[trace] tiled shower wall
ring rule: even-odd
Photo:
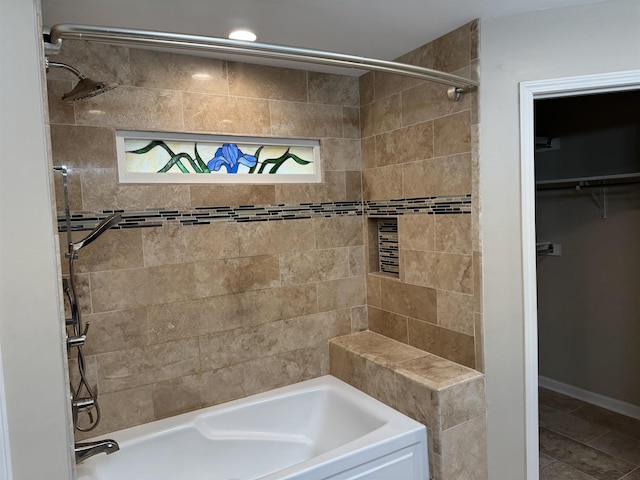
[[[70,105],[57,100],[74,86],[67,73],[52,69],[48,76],[53,163],[70,165],[71,206],[74,213],[120,209],[134,213],[149,209],[188,211],[201,206],[288,205],[312,202],[366,201],[360,209],[384,214],[386,202],[406,214],[399,217],[400,278],[366,272],[367,220],[355,212],[295,220],[249,223],[222,221],[190,226],[168,221],[161,227],[113,230],[80,253],[78,268],[84,317],[91,325],[87,346],[89,373],[100,394],[103,420],[95,435],[328,373],[328,338],[366,328],[482,371],[480,282],[481,248],[478,233],[476,139],[477,110],[473,93],[457,104],[447,99],[445,86],[377,73],[356,78],[219,61],[195,57],[68,41],[55,60],[70,63],[90,77],[117,80],[122,86],[108,94]],[[325,182],[316,185],[118,185],[114,141],[114,128],[127,129],[285,137],[321,138]],[[399,60],[474,77],[477,58],[477,24],[471,23]],[[460,209],[406,209],[412,200],[438,204],[440,197],[473,206]],[[205,82],[192,79],[192,73],[209,73],[212,79]],[[57,208],[62,211],[60,182],[57,178]],[[446,210],[461,212],[435,215],[426,213]]]
[[[477,140],[478,112],[475,92],[465,95],[460,102],[450,102],[442,85],[372,71],[360,78],[363,199],[377,201],[470,194],[472,207],[470,214],[411,214],[405,211],[398,219],[399,278],[374,271],[372,262],[368,262],[367,287],[368,320],[370,330],[483,372],[482,336],[481,271],[482,258],[479,232]],[[475,78],[478,59],[478,22],[472,22],[402,57],[399,61]],[[375,242],[375,237],[370,233],[368,243]]]
[[[354,213],[293,220],[241,223],[227,220],[188,226],[169,220],[159,227],[114,229],[80,252],[77,268],[84,320],[90,324],[86,348],[91,382],[97,386],[103,419],[91,436],[244,396],[328,373],[328,338],[366,328],[363,217]],[[257,66],[87,43],[67,41],[55,60],[71,64],[92,78],[117,80],[122,86],[106,94],[70,105],[58,99],[74,85],[68,73],[52,69],[48,76],[53,163],[70,167],[70,198],[73,212],[97,212],[116,209],[138,212],[153,208],[186,211],[199,206],[234,206],[360,200],[361,191],[358,78]],[[114,141],[114,129],[220,133],[320,139],[324,162],[323,183],[303,185],[118,185]],[[58,212],[62,210],[61,178],[56,178]],[[211,80],[192,80],[193,73],[209,73]],[[66,234],[61,234],[60,245],[66,245]]]

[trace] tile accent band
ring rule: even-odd
[[[71,216],[71,231],[89,231],[110,214],[118,212],[122,214],[122,222],[111,228],[140,228],[159,227],[168,222],[178,222],[184,225],[199,225],[222,221],[246,222],[290,220],[349,215],[367,215],[373,217],[392,217],[408,214],[471,214],[471,194],[432,197],[408,198],[404,199],[308,203],[292,204],[252,205],[226,206],[205,206],[188,209],[166,209],[156,208],[139,211],[111,210],[104,210],[100,212],[73,212]],[[58,232],[66,232],[66,227],[64,214],[58,214]]]

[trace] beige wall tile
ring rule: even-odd
[[[384,98],[401,92],[403,88],[403,76],[384,72],[378,72],[374,72],[375,83],[374,81],[375,89],[375,101],[380,100]]]
[[[318,313],[317,289],[315,284],[306,284],[297,286],[293,285],[274,289],[270,289],[248,292],[240,297],[242,309],[242,315],[245,325],[253,325],[283,319],[287,319]]]
[[[378,200],[403,198],[402,171],[396,166],[390,166],[388,167],[382,167],[365,170],[362,172],[363,188],[363,199],[368,200]]]
[[[98,211],[106,209],[141,210],[152,208],[186,208],[190,207],[189,192],[189,185],[166,184],[162,185],[119,184],[116,168],[111,169],[80,169],[83,197],[83,209],[91,211]]]
[[[432,215],[414,214],[402,215],[398,217],[398,241],[400,249],[431,251],[435,251],[436,240],[435,233],[436,216]]]
[[[468,23],[453,31],[446,34],[432,42],[432,46],[434,58],[433,68],[447,72],[453,72],[469,64],[471,59],[470,50],[471,39],[470,38],[470,24]]]
[[[432,120],[466,110],[470,109],[470,96],[465,94],[460,101],[454,102],[448,99],[446,92],[446,87],[433,82],[422,82],[402,92],[402,122],[403,126],[411,125]]]
[[[362,217],[353,215],[325,218],[317,218],[313,220],[317,249],[328,248],[364,245],[363,230],[363,221]]]
[[[116,164],[115,137],[113,129],[87,126],[63,125],[51,125],[51,141],[52,151],[56,164],[84,168],[113,168]]]
[[[353,277],[349,278],[327,281],[318,283],[318,308],[320,312],[347,308],[366,304],[366,290],[364,277]]]
[[[144,268],[96,272],[91,273],[92,303],[93,312],[97,313],[116,310],[132,309],[137,307],[182,301],[196,298],[196,283],[194,277],[194,264],[173,265]]]
[[[359,102],[360,106],[366,105],[374,101],[375,97],[375,85],[374,72],[368,72],[359,77]]]
[[[415,381],[402,375],[396,374],[397,402],[397,410],[432,429],[439,429],[439,418],[437,414],[437,405],[434,400],[434,394],[422,384]]]
[[[257,256],[198,262],[194,264],[194,279],[196,287],[196,296],[200,298],[231,294],[280,286],[280,273],[278,256],[274,255]]]
[[[329,343],[330,356],[330,374],[363,391],[366,387],[366,360],[361,356],[356,354],[341,346],[334,343]]]
[[[397,369],[398,375],[404,376],[424,385],[428,389],[435,392],[439,392],[458,384],[473,380],[483,376],[479,373],[472,369],[433,354],[426,353],[421,357],[405,361],[399,364]]]
[[[420,349],[442,357],[470,368],[475,368],[475,361],[474,338],[475,337],[446,329],[430,323],[409,318],[408,323],[408,328],[409,344]]]
[[[437,321],[437,298],[436,291],[430,288],[405,283],[390,279],[381,278],[381,309],[402,315],[420,319],[435,324]]]
[[[149,333],[150,343],[163,343],[169,341],[233,329],[242,326],[245,322],[243,315],[243,296],[248,294],[238,294],[211,298],[178,302],[147,307],[149,327]]]
[[[403,343],[407,344],[408,342],[407,317],[373,307],[369,305],[368,310],[368,322],[370,330]]]
[[[269,102],[265,100],[191,93],[183,93],[182,98],[185,115],[184,124],[184,130],[195,132],[239,134],[258,135],[269,135],[271,131],[269,115]]]
[[[253,360],[244,364],[245,380],[244,390],[249,394],[257,393],[317,377],[328,373],[329,369],[328,360],[328,349],[324,346],[315,348],[296,350],[265,358]]]
[[[442,429],[446,430],[460,424],[468,421],[476,417],[484,417],[486,409],[485,398],[485,387],[484,378],[480,377],[472,380],[455,385],[440,392],[438,398],[442,425]]]
[[[213,370],[239,364],[254,359],[274,355],[283,351],[285,346],[283,335],[283,322],[277,321],[245,328],[236,329],[224,332],[199,337],[200,360],[202,369],[207,370]]]
[[[317,296],[315,283],[297,286],[289,286],[182,302],[147,307],[148,313],[150,343],[159,343],[213,333],[312,314],[317,312]]]
[[[283,322],[282,342],[285,350],[294,350],[302,348],[325,346],[328,340],[335,337],[351,333],[351,309],[343,309],[334,311],[326,312],[295,318]]]
[[[189,339],[156,345],[132,348],[124,351],[116,351],[97,355],[99,381],[100,391],[106,393],[123,390],[196,373],[199,371],[198,339]]]
[[[364,138],[361,139],[361,153],[362,169],[364,170],[374,168],[377,166],[376,159],[376,139],[375,135],[370,137]]]
[[[403,178],[404,194],[407,198],[420,197],[428,195],[435,196],[471,193],[471,157],[468,153],[447,157],[436,158],[404,165],[402,174]]]
[[[473,272],[471,255],[466,255],[403,250],[405,274],[405,279],[407,283],[456,292],[469,294],[473,294],[473,285],[472,276]]]
[[[90,333],[84,346],[84,353],[90,355],[145,346],[148,342],[148,334],[147,313],[145,307],[131,310],[123,310],[98,314],[85,315],[83,319],[86,324],[90,324]]]
[[[343,105],[355,107],[359,107],[359,98],[358,87],[359,81],[357,77],[338,75],[316,72],[308,72],[308,81],[309,101],[312,103],[317,103]]]
[[[200,206],[227,206],[250,205],[266,205],[275,203],[275,185],[217,185],[213,186],[209,185],[190,185],[191,206],[195,207]]]
[[[464,111],[454,114],[439,118],[434,121],[434,156],[444,156],[467,152],[471,151],[470,111]]]
[[[360,117],[361,137],[368,137],[399,128],[401,125],[401,95],[397,94],[363,106],[360,110]]]
[[[66,93],[72,90],[75,85],[70,80],[55,80],[48,77],[47,82],[48,102],[49,120],[50,124],[73,124],[75,121],[75,113],[74,104],[62,100],[62,96]]]
[[[307,72],[299,70],[244,63],[229,62],[228,66],[229,84],[229,94],[233,96],[306,102],[308,97],[307,92]]]
[[[330,280],[348,277],[350,276],[350,265],[349,250],[346,248],[304,252],[294,252],[280,255],[280,265],[281,277],[283,285],[292,284],[302,284],[312,282]]]
[[[360,138],[360,109],[356,107],[348,107],[344,106],[346,107],[342,107],[343,117],[343,135],[345,138],[358,139]]]
[[[342,119],[343,115],[341,107],[331,105],[311,104],[296,102],[270,101],[272,134],[277,136],[315,138],[328,137],[343,137]]]
[[[484,416],[479,416],[460,425],[444,431],[443,436],[442,456],[443,460],[443,478],[447,479],[462,478],[473,480],[484,480],[488,479],[486,432],[486,421]]]
[[[155,420],[152,395],[152,384],[110,393],[105,392],[100,394],[101,421],[95,430],[89,432],[76,434],[76,439],[80,440],[137,425],[150,422]]]
[[[106,94],[98,96],[75,103],[75,111],[76,123],[80,125],[90,125],[122,129],[182,131],[184,127],[182,97],[180,92],[166,90],[148,89],[122,85]]]
[[[366,382],[365,393],[387,405],[396,408],[397,402],[396,377],[395,373],[392,369],[382,366],[368,360],[365,365]]]
[[[357,170],[358,171],[349,171],[345,172],[345,201],[362,201],[362,176],[361,171]]]
[[[77,274],[75,282],[76,287],[77,301],[79,305],[81,315],[92,313],[91,291],[90,282],[90,274]],[[64,298],[65,318],[71,318],[71,311],[69,307],[68,300],[65,293]],[[65,275],[68,279],[68,274]]]
[[[436,249],[440,252],[471,254],[472,250],[472,219],[471,215],[435,215],[436,229]]]
[[[437,290],[437,297],[438,325],[448,329],[474,336],[474,327],[475,323],[473,309],[474,296],[441,290]]]
[[[358,276],[366,274],[366,260],[365,249],[364,245],[360,246],[355,246],[349,247],[349,271],[351,276]]]
[[[227,72],[226,65],[224,61],[198,56],[138,49],[130,49],[131,79],[132,84],[140,87],[206,93],[228,95]],[[194,76],[199,74],[200,78]],[[202,75],[208,76],[204,79]]]
[[[322,159],[325,170],[348,171],[358,171],[361,169],[360,150],[360,139],[326,139],[322,141]]]
[[[433,146],[434,142],[433,133],[433,122],[427,122],[376,135],[376,164],[379,166],[393,165],[431,158],[433,155]]]
[[[330,342],[361,356],[372,362],[377,363],[385,367],[394,367],[404,362],[420,358],[428,354],[420,350],[393,340],[389,338],[370,331],[365,331],[346,336],[335,338]]]
[[[369,328],[368,323],[368,307],[365,305],[361,306],[353,307],[350,309],[351,327],[351,332],[355,332],[364,331]]]
[[[74,272],[81,273],[142,267],[143,263],[142,236],[140,230],[112,229],[103,234],[99,242],[91,243],[78,252],[78,257],[74,264]],[[90,232],[73,232],[72,241],[77,242],[86,237]],[[68,261],[62,257],[63,273],[68,273]],[[66,232],[59,234],[61,245],[66,245]],[[69,250],[64,246],[65,253]]]
[[[195,225],[185,226],[177,223],[165,223],[162,227],[142,229],[142,240],[144,248],[144,265],[153,266],[181,263],[198,262],[233,257],[237,257],[239,253],[237,227],[235,223],[217,222],[207,225]]]
[[[312,250],[314,244],[313,227],[310,220],[289,220],[291,221],[241,223],[237,225],[239,237],[239,248],[241,256],[285,253],[286,252],[299,252]]]
[[[244,389],[244,377],[242,365],[234,366],[160,382],[153,384],[153,411],[156,419],[168,417],[189,411],[230,401],[246,396]]]
[[[275,186],[276,196],[276,203],[282,203],[286,204],[295,203],[343,201],[347,200],[346,191],[346,172],[338,171],[324,171],[322,183],[294,184],[279,184]]]
[[[382,280],[380,276],[368,274],[366,277],[367,299],[367,304],[371,306],[380,307],[382,306],[382,301],[381,284]]]
[[[65,47],[51,60],[53,61],[71,64],[85,75],[99,81],[114,81],[122,85],[131,85],[129,63],[129,48],[125,47],[95,42],[68,39],[64,41]],[[72,74],[59,68],[51,68],[46,77],[54,79],[69,79]]]

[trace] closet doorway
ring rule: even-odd
[[[640,363],[640,232],[640,114],[640,90],[625,91],[535,100],[535,150],[539,381],[540,473],[541,478],[582,478],[586,475],[619,479],[640,478],[640,378],[637,367]]]
[[[547,139],[538,138],[536,142],[536,132],[534,117],[535,101],[627,92],[640,89],[640,71],[632,71],[520,83],[521,170],[522,246],[524,290],[523,294],[525,326],[525,420],[527,480],[538,480],[540,473],[538,399],[538,309],[537,269],[536,202],[535,156],[536,144],[539,148],[546,147],[551,151],[561,149],[562,141],[554,140],[554,135],[547,135]],[[563,466],[556,462],[557,472],[543,473],[543,479],[560,473],[559,478],[578,478],[585,474],[567,459],[566,472]],[[541,237],[540,241],[548,241],[545,252],[559,254],[556,258],[545,258],[544,261],[566,259],[568,244]],[[591,195],[587,193],[598,220],[603,210],[610,215],[613,205],[607,204],[602,208],[602,199],[599,206]],[[639,474],[634,467],[625,473],[621,473],[620,478],[629,474]],[[638,110],[635,102],[626,107],[632,110]],[[564,177],[572,179],[581,178],[582,172],[573,177]],[[578,185],[583,192],[588,185]],[[616,376],[617,372],[609,372],[608,376]],[[541,337],[548,333],[541,328]],[[540,365],[545,369],[544,358]],[[590,471],[596,478],[598,472]],[[544,354],[544,346],[539,353]],[[543,462],[548,459],[542,457]]]

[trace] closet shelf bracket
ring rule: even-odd
[[[604,185],[600,187],[600,193],[598,194],[594,193],[592,189],[587,190],[590,197],[599,209],[600,211],[600,219],[607,219],[607,187]],[[575,186],[577,193],[583,193],[582,187],[588,187],[590,186],[589,182],[581,181]]]

